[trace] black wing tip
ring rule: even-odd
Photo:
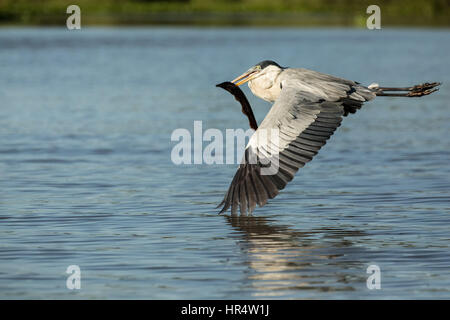
[[[221,206],[222,208],[218,214],[219,215],[225,212],[226,212],[229,207],[226,202],[227,194],[222,201],[215,207],[215,209],[219,209]]]
[[[225,201],[225,200],[224,198],[221,202],[221,203],[218,204],[215,208],[217,209],[223,205],[224,205]]]
[[[222,206],[223,206],[221,210],[218,213],[218,215],[222,214],[228,210],[227,205],[226,207],[225,201],[223,201],[214,209],[217,209],[221,207]]]
[[[219,213],[219,215],[227,211],[231,208],[232,215],[236,215],[239,211],[241,216],[252,215],[254,210],[257,206],[262,207],[267,204],[269,199],[275,198],[279,193],[280,188],[278,188],[276,183],[269,176],[261,175],[261,165],[245,163],[241,165],[235,175],[227,193],[221,203],[216,208],[223,206]],[[286,183],[283,183],[283,189],[284,187]],[[245,197],[242,202],[242,197]]]

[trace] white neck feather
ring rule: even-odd
[[[280,85],[278,77],[283,70],[277,66],[271,65],[264,68],[260,75],[253,79],[248,82],[249,87],[253,93],[255,95],[267,101],[272,102],[276,100],[281,91]]]

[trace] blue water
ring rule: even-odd
[[[84,28],[79,31],[38,28],[0,28],[0,298],[65,299],[79,298],[194,299],[258,299],[262,298],[305,299],[385,299],[450,298],[450,105],[450,70],[449,66],[450,34],[448,30],[414,30],[288,29]],[[379,98],[367,104],[356,114],[348,117],[315,159],[301,170],[284,191],[249,219],[218,216],[216,209],[238,165],[173,165],[170,156],[174,144],[169,137],[177,127],[192,131],[194,120],[203,120],[203,129],[247,128],[247,122],[232,96],[213,85],[233,78],[261,60],[270,58],[285,66],[309,68],[368,84],[376,82],[386,86],[405,86],[428,81],[443,81],[440,92],[420,99]],[[69,290],[66,286],[68,265],[78,265],[81,270],[81,290]],[[368,265],[380,266],[381,289],[369,290],[366,285]],[[259,123],[271,106],[245,90]]]

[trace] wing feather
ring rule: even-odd
[[[269,199],[274,198],[293,178],[298,170],[312,159],[340,125],[343,117],[348,113],[346,107],[351,99],[347,96],[342,99],[334,101],[328,101],[320,95],[303,91],[297,87],[283,84],[283,89],[268,114],[250,140],[246,148],[244,159],[240,165],[222,202],[223,207],[220,213],[224,212],[231,207],[232,214],[236,214],[239,207],[241,215],[251,214],[257,205],[261,207],[265,205]],[[265,130],[270,132],[275,129],[279,133],[277,139],[273,139],[269,133],[267,139],[260,139],[259,134]],[[262,172],[273,164],[276,159],[276,170],[270,174]],[[345,89],[354,83],[335,78],[344,81],[340,85]],[[361,106],[361,102],[357,101],[354,105]],[[317,76],[323,81],[323,76]],[[249,160],[257,159],[253,162]]]

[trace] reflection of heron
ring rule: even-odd
[[[332,227],[315,229],[305,232],[293,229],[288,226],[279,225],[267,217],[243,217],[225,216],[228,223],[237,231],[234,235],[239,241],[239,245],[246,256],[246,263],[252,272],[246,273],[245,285],[249,287],[255,296],[282,296],[292,291],[347,291],[354,290],[354,286],[365,282],[360,276],[348,277],[348,274],[353,274],[352,268],[357,270],[356,275],[365,268],[358,262],[365,257],[360,255],[365,253],[359,248],[353,247],[353,239],[366,236],[366,233],[350,228],[348,230]]]
[[[239,207],[241,215],[251,214],[257,204],[261,207],[278,194],[294,176],[296,172],[314,157],[340,124],[343,117],[360,109],[363,103],[379,96],[393,96],[416,97],[427,95],[437,90],[438,83],[427,83],[405,88],[383,88],[375,84],[365,87],[356,82],[347,80],[305,69],[283,68],[273,61],[262,61],[232,81],[238,86],[246,82],[255,95],[274,104],[246,147],[244,161],[240,166],[222,202],[223,207],[221,213],[231,207],[232,215],[236,214]],[[276,171],[270,173],[262,171],[274,163],[276,158]],[[265,138],[261,139],[262,132]]]

